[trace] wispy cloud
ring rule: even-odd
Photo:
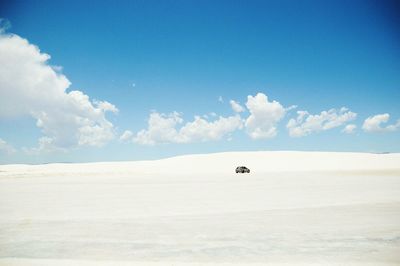
[[[4,140],[0,138],[0,153],[4,153],[9,155],[10,154],[15,153],[17,151],[13,146],[9,144]]]
[[[133,140],[133,136],[134,136],[133,132],[129,130],[125,130],[121,135],[119,138],[120,141],[124,142],[128,142]]]

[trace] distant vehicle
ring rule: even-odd
[[[248,167],[242,166],[238,166],[235,171],[237,172],[235,173],[250,173],[250,169],[246,168]]]

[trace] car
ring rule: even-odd
[[[242,166],[238,166],[235,171],[237,172],[235,173],[250,173],[250,169],[246,168],[248,167]]]

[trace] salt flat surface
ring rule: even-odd
[[[243,152],[179,157],[156,161],[81,164],[15,165],[0,165],[0,265],[238,265],[398,265],[400,261],[400,154],[319,153],[315,152]],[[251,170],[251,174],[234,174],[236,165],[247,165]]]

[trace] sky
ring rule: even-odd
[[[400,152],[400,7],[396,1],[160,1],[6,1],[0,1],[0,164],[19,163],[80,162],[156,159],[185,154],[236,151],[281,150],[366,152]]]

